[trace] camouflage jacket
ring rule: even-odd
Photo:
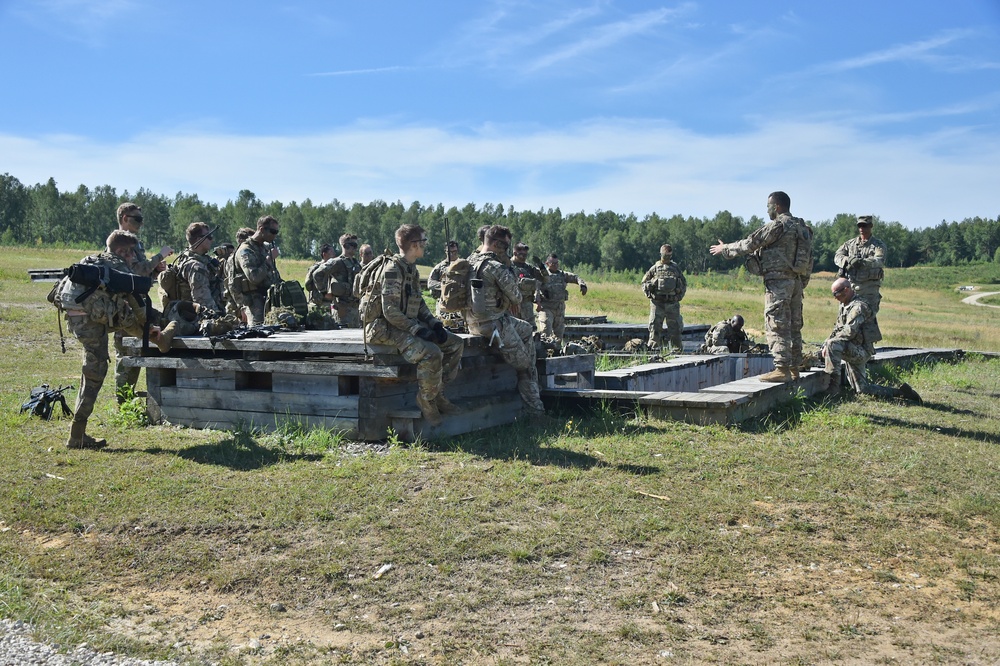
[[[270,257],[270,247],[262,243],[257,243],[252,238],[242,242],[235,255],[233,281],[244,278],[247,284],[243,289],[233,289],[237,293],[243,293],[255,291],[264,291],[273,284],[280,282],[280,277]]]
[[[438,321],[431,313],[422,297],[420,283],[419,272],[415,264],[408,263],[401,254],[397,254],[382,273],[380,286],[383,317],[389,326],[415,334],[421,328],[432,328]]]
[[[329,291],[335,295],[340,303],[357,303],[358,299],[353,295],[353,286],[355,278],[361,271],[361,266],[358,259],[341,255],[331,261]],[[339,285],[333,285],[335,281]]]
[[[642,287],[645,294],[652,300],[671,303],[681,301],[686,293],[686,281],[679,266],[673,260],[665,263],[662,259],[654,264],[646,273],[642,280]]]
[[[796,252],[796,233],[789,233],[794,225],[805,225],[804,221],[787,213],[780,213],[776,219],[768,222],[752,233],[745,239],[724,245],[722,255],[730,259],[759,251],[763,278],[789,278],[798,276],[794,268]]]
[[[580,285],[584,284],[576,274],[561,270],[554,273],[547,271],[546,280],[546,284],[542,291],[542,300],[541,304],[543,308],[558,306],[568,300],[569,296],[567,284],[572,283]]]
[[[851,343],[864,348],[870,353],[874,353],[874,343],[881,338],[876,320],[869,305],[863,300],[856,296],[852,300],[840,306],[837,322],[827,341],[832,342],[842,341]]]
[[[427,285],[431,295],[435,300],[440,299],[442,286],[441,279],[447,268],[452,262],[447,259],[444,259],[433,267],[427,279]]]
[[[742,330],[735,330],[732,326],[729,321],[721,321],[716,324],[705,334],[705,347],[717,347],[724,346],[729,348],[730,352],[735,353],[746,350],[749,346],[749,341],[746,333]]]
[[[471,310],[465,312],[466,320],[478,322],[494,321],[503,317],[511,307],[519,305],[522,299],[515,275],[499,256],[491,252],[481,253],[477,252],[470,256],[469,261],[474,267],[479,261],[485,258],[485,263],[482,267],[483,292],[482,296],[485,307],[483,312],[475,313]]]
[[[335,258],[325,260],[321,260],[310,267],[307,272],[305,284],[309,292],[309,298],[310,302],[320,306],[324,301],[330,301],[324,297],[329,294],[329,290],[332,268]]]
[[[134,252],[134,260],[128,266],[129,272],[142,276],[152,276],[164,258],[159,252],[148,259],[146,257],[143,243],[140,240],[135,247]],[[107,246],[101,256],[110,255],[114,255]]]
[[[223,285],[218,273],[217,265],[218,261],[213,258],[195,253],[188,250],[181,254],[176,263],[180,279],[178,283],[179,300],[190,301],[218,313],[224,311]]]
[[[847,241],[836,252],[834,262],[846,275],[851,282],[856,285],[869,282],[881,283],[884,275],[884,268],[887,249],[883,241],[871,236],[866,243],[859,235]]]
[[[547,276],[535,266],[526,262],[524,263],[514,261],[510,264],[515,276],[523,300],[532,301],[532,302],[541,300],[541,289],[547,282]]]

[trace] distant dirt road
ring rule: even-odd
[[[993,292],[985,292],[966,297],[961,301],[968,304],[987,307],[1000,308],[1000,306],[978,302],[980,298],[1000,294],[1000,292],[995,291]]]

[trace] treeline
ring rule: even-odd
[[[100,247],[115,224],[115,211],[120,202],[131,200],[142,206],[145,222],[142,233],[144,244],[151,249],[164,244],[184,248],[184,230],[193,220],[219,226],[215,242],[233,238],[240,227],[254,227],[258,216],[270,213],[282,223],[278,243],[284,256],[291,258],[315,257],[322,242],[336,243],[340,234],[350,231],[377,251],[393,246],[393,231],[403,223],[418,223],[426,229],[430,239],[427,255],[431,262],[444,256],[446,225],[466,253],[476,245],[476,232],[481,225],[502,224],[513,229],[515,240],[526,242],[539,257],[555,251],[566,266],[597,271],[643,271],[659,257],[658,247],[666,241],[674,246],[674,257],[688,273],[733,269],[738,263],[711,256],[707,248],[719,239],[729,242],[743,238],[765,221],[755,215],[746,221],[723,210],[712,218],[650,215],[640,218],[608,211],[563,214],[558,208],[535,211],[516,211],[499,203],[468,204],[461,209],[377,201],[347,206],[337,200],[318,206],[308,199],[300,203],[263,202],[247,189],[222,206],[202,201],[197,195],[180,193],[171,198],[142,189],[120,193],[106,185],[91,189],[82,185],[72,192],[60,192],[54,180],[28,187],[6,173],[0,177],[0,243],[5,245],[42,244]],[[922,264],[947,265],[1000,260],[1000,220],[978,217],[917,230],[906,229],[899,223],[876,220],[874,234],[887,244],[889,266],[904,267]],[[837,214],[832,220],[814,221],[816,270],[834,270],[833,257],[839,245],[857,233],[854,214]]]

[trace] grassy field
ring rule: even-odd
[[[31,385],[78,382],[80,349],[72,338],[60,354],[54,311],[43,299],[50,285],[28,283],[25,269],[68,265],[80,252],[7,249],[0,271],[0,437],[0,616],[31,621],[45,640],[202,664],[368,663],[385,664],[730,664],[913,663],[990,664],[1000,662],[1000,447],[1000,361],[974,356],[957,365],[939,364],[885,377],[911,382],[926,400],[922,408],[864,399],[828,403],[800,401],[768,419],[737,428],[701,427],[602,410],[591,414],[556,414],[544,421],[429,443],[360,445],[326,432],[230,433],[143,426],[136,409],[119,410],[106,389],[95,413],[93,433],[112,442],[105,452],[66,451],[67,421],[44,422],[16,414]],[[950,269],[920,269],[921,275],[889,276],[880,317],[888,344],[1000,350],[995,309],[962,305],[955,286],[983,283],[984,267],[969,267],[966,275]],[[737,311],[761,329],[762,287],[721,276],[694,277],[683,306],[686,322],[710,324]],[[608,282],[571,297],[569,311],[642,322],[646,308],[638,288]],[[818,275],[807,290],[806,338],[819,343],[836,317],[828,276]],[[286,262],[286,277],[304,273],[306,262]]]

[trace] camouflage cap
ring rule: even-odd
[[[861,215],[857,215],[857,224],[860,226],[867,226],[873,224],[873,215],[869,214],[865,214]]]

